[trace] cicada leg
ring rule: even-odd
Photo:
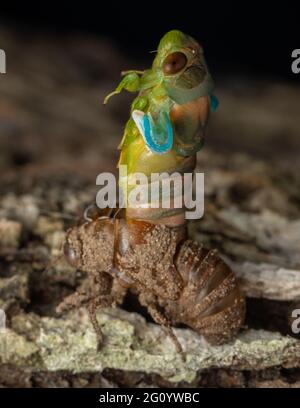
[[[171,323],[163,314],[158,308],[154,301],[149,299],[142,292],[139,296],[139,300],[142,305],[146,307],[150,315],[157,324],[161,325],[164,330],[169,337],[170,337],[174,344],[177,352],[181,355],[184,361],[185,361],[186,357],[185,352],[184,352],[180,343],[173,330],[172,331]]]

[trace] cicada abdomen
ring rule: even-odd
[[[186,240],[180,247],[175,260],[175,265],[183,280],[183,288],[180,298],[175,302],[167,302],[165,306],[166,313],[173,323],[181,323],[185,324],[200,334],[204,336],[207,341],[212,344],[221,344],[227,342],[236,335],[244,321],[245,315],[245,300],[243,294],[240,292],[236,278],[233,272],[221,258],[217,250],[209,250],[199,243],[191,240]]]

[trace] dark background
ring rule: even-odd
[[[140,0],[139,2],[126,1],[120,2],[99,2],[63,3],[57,4],[47,1],[39,4],[19,3],[15,6],[8,5],[0,6],[0,21],[18,26],[22,29],[51,32],[78,32],[93,33],[111,38],[127,53],[136,58],[145,58],[144,54],[154,48],[163,34],[170,29],[177,28],[194,36],[204,45],[208,59],[214,72],[248,74],[298,81],[297,77],[291,73],[291,51],[300,47],[299,12],[299,2],[293,1],[278,2],[264,1],[228,1],[224,2],[184,1],[157,2]]]

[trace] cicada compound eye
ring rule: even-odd
[[[181,52],[176,52],[169,54],[165,59],[162,68],[164,74],[169,75],[173,75],[178,73],[179,72],[183,69],[184,69],[187,63],[187,58],[185,54]]]

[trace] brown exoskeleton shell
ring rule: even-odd
[[[230,340],[239,330],[244,320],[245,310],[245,300],[239,289],[234,274],[218,254],[216,250],[208,250],[198,243],[187,239],[185,226],[171,228],[141,221],[102,217],[68,231],[64,251],[67,258],[71,264],[89,274],[91,284],[85,289],[80,289],[77,293],[66,298],[58,308],[61,311],[78,304],[86,304],[100,343],[102,338],[100,329],[97,323],[95,312],[98,307],[108,307],[114,304],[120,304],[127,290],[133,291],[138,297],[141,304],[146,306],[154,321],[163,326],[174,341],[178,351],[183,351],[171,328],[171,324],[185,324],[203,336],[212,344],[221,344]]]

